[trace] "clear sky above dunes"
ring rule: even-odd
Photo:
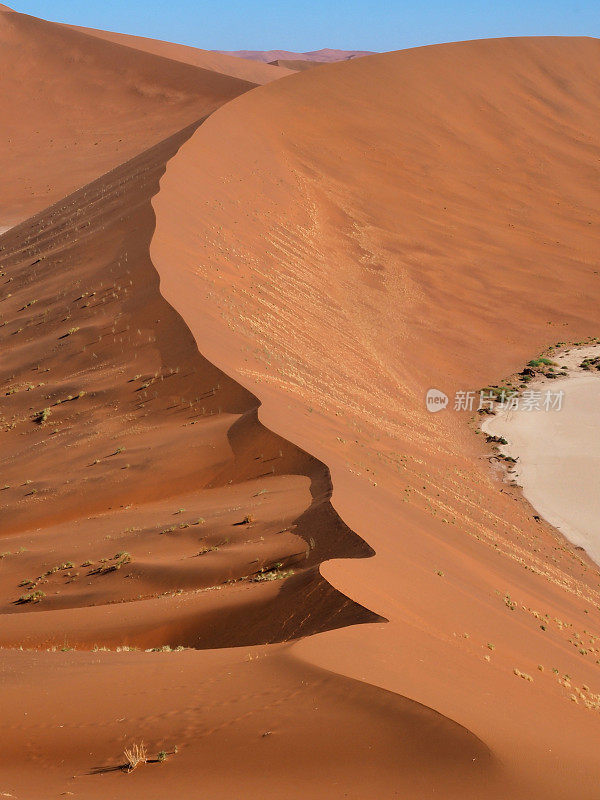
[[[209,49],[282,49],[305,51],[326,47],[385,51],[446,41],[505,36],[538,35],[577,35],[600,36],[600,2],[596,0],[430,0],[424,3],[410,0],[209,0],[203,3],[196,0],[110,0],[87,3],[76,0],[10,0],[8,4],[19,11],[51,20],[169,40]]]

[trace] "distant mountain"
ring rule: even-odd
[[[312,61],[324,63],[328,63],[348,60],[364,56],[373,54],[373,51],[348,51],[325,48],[320,50],[301,53],[297,52],[279,50],[261,51],[241,50],[243,51],[217,51],[227,55],[234,56],[251,60],[269,63],[284,61]]]

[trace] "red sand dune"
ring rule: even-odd
[[[1,645],[111,645],[212,647],[279,640],[341,624],[376,618],[330,590],[318,573],[318,563],[333,556],[366,556],[371,551],[338,520],[328,503],[330,483],[326,467],[261,427],[256,420],[257,400],[203,359],[183,323],[161,297],[147,253],[154,222],[149,201],[168,158],[192,131],[187,129],[10,231],[2,240],[3,278],[10,291],[3,301],[2,351],[9,354],[3,373],[3,549],[12,568],[0,574]],[[42,590],[44,602],[18,602]],[[291,574],[282,593],[273,578]],[[161,453],[158,468],[151,454]],[[59,476],[50,466],[61,463]],[[224,622],[214,623],[222,610]]]
[[[109,32],[93,29],[69,26],[76,30],[110,41],[171,59],[232,76],[258,84],[264,84],[290,73],[294,68],[286,69],[256,60],[238,58],[231,55],[148,38],[113,32]]]
[[[1,156],[8,187],[0,208],[0,224],[21,222],[0,237],[1,426],[0,679],[5,743],[0,753],[1,791],[17,797],[198,797],[307,798],[596,798],[597,784],[599,570],[548,526],[536,523],[520,494],[491,473],[486,450],[463,414],[426,415],[422,395],[433,384],[450,392],[498,381],[552,341],[597,333],[598,41],[565,39],[507,40],[441,46],[353,60],[260,85],[192,64],[178,48],[166,59],[160,43],[127,46],[17,14],[0,14],[10,146]],[[123,748],[141,741],[168,759],[123,772]],[[26,111],[36,103],[36,134]]]
[[[0,12],[0,55],[3,77],[0,83],[0,103],[3,109],[11,109],[3,117],[3,191],[0,200],[0,226],[11,225],[33,214],[173,133],[207,115],[222,103],[253,87],[255,83],[131,49],[58,25],[13,12]]]
[[[405,695],[459,723],[488,745],[499,767],[485,797],[596,797],[599,771],[595,742],[599,723],[599,569],[548,526],[538,524],[520,494],[491,472],[487,450],[466,413],[426,414],[423,396],[428,388],[475,389],[502,380],[551,343],[598,334],[599,119],[597,114],[599,41],[551,38],[483,41],[426,48],[366,58],[306,72],[256,90],[228,104],[210,118],[170,162],[155,201],[158,227],[150,249],[165,298],[183,315],[205,355],[262,399],[261,420],[270,428],[319,456],[332,469],[335,509],[377,551],[373,560],[328,562],[320,570],[340,591],[390,620],[389,625],[345,629],[304,640],[291,650],[303,660]],[[407,796],[427,796],[422,787]]]
[[[0,758],[2,789],[15,796],[74,793],[89,797],[146,796],[158,778],[181,797],[195,795],[198,760],[210,758],[215,768],[202,782],[216,796],[230,796],[269,773],[272,784],[260,796],[280,796],[280,782],[304,773],[326,752],[325,779],[349,790],[374,783],[385,793],[397,777],[387,755],[398,740],[397,723],[416,729],[418,738],[403,747],[407,758],[423,758],[440,740],[438,716],[405,699],[288,660],[280,647],[254,647],[379,618],[333,589],[319,574],[318,563],[335,556],[364,557],[373,552],[337,518],[329,501],[331,486],[327,467],[257,422],[257,399],[202,358],[182,318],[163,300],[147,250],[155,224],[150,202],[167,161],[197,126],[197,121],[149,148],[150,140],[207,112],[207,102],[220,103],[249,85],[92,38],[95,81],[107,83],[114,112],[104,123],[114,141],[124,125],[137,122],[139,155],[100,175],[116,156],[109,147],[96,151],[84,140],[87,159],[79,173],[63,178],[44,150],[56,134],[51,110],[40,114],[40,146],[20,153],[32,200],[16,178],[4,202],[12,220],[40,205],[39,188],[47,182],[51,198],[82,177],[101,176],[8,231],[0,240],[2,368],[2,541],[0,572],[3,721],[7,742]],[[189,79],[193,87],[178,107],[158,91],[141,107],[119,95],[108,63],[118,57],[127,65],[133,87],[147,80]],[[84,35],[16,15],[6,25],[8,35],[25,47],[25,26],[35,30],[35,48],[80,53]],[[176,773],[169,766],[127,779],[121,769],[124,747],[140,738],[157,751],[178,746]],[[90,127],[99,124],[99,111],[68,76],[69,55],[62,69],[46,70],[32,57],[30,92],[46,79],[73,93],[63,101],[79,108]],[[105,647],[138,648],[190,647],[196,655],[185,668],[178,651],[170,663],[156,664],[150,655],[123,678],[130,652],[105,656]],[[445,759],[465,765],[471,750],[487,756],[485,747],[457,725],[449,725],[442,747]],[[359,758],[365,747],[352,738],[352,720],[360,720],[372,744],[364,766]],[[219,754],[240,763],[240,774],[225,775]],[[313,735],[315,703],[327,713],[318,735]],[[27,135],[29,123],[20,113],[10,121]],[[203,648],[238,647],[215,658]],[[347,772],[344,759],[354,750],[357,768]],[[73,647],[102,651],[93,655],[69,653]],[[349,732],[334,742],[332,733],[341,726]],[[148,701],[143,685],[164,702]],[[69,151],[62,159],[63,172],[73,159]],[[226,670],[222,686],[213,670]],[[84,131],[73,123],[72,138]]]

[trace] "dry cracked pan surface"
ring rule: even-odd
[[[592,40],[512,40],[449,45],[353,60],[291,75],[282,69],[157,42],[69,28],[1,10],[2,59],[16,50],[27,54],[2,80],[3,104],[10,108],[0,226],[13,226],[0,237],[0,513],[0,690],[6,743],[0,754],[0,792],[17,797],[198,797],[307,798],[595,798],[600,686],[599,574],[595,565],[534,516],[519,492],[489,468],[489,453],[467,415],[426,415],[422,395],[433,384],[449,392],[499,382],[551,343],[597,335],[598,125],[596,112],[598,44]],[[127,774],[123,752],[143,742],[150,760]],[[35,129],[23,109],[38,101]]]

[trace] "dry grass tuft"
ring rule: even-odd
[[[144,742],[134,743],[130,747],[124,750],[124,754],[126,761],[127,772],[132,772],[138,765],[147,763],[148,759],[148,754]]]
[[[521,678],[529,682],[533,682],[533,677],[528,674],[523,672],[516,668],[512,671],[516,676]]]

